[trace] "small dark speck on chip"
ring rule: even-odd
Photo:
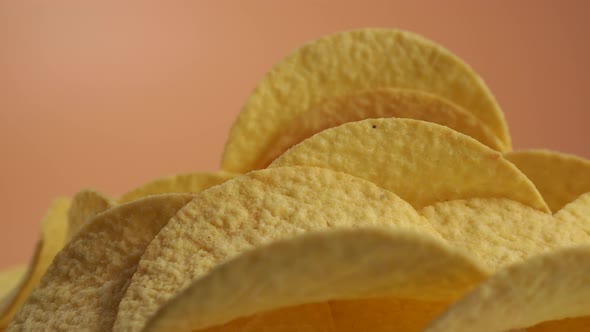
[[[372,128],[376,128],[376,125],[373,125]]]

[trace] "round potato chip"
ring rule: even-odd
[[[354,93],[341,97],[328,99],[313,107],[310,111],[299,114],[290,122],[289,127],[279,134],[273,142],[261,156],[260,162],[255,165],[255,169],[265,168],[275,159],[291,147],[323,130],[341,125],[345,123],[374,118],[408,118],[432,122],[443,125],[472,137],[495,150],[503,150],[501,142],[488,127],[472,114],[462,109],[458,106],[435,95],[421,91],[407,89],[383,88]]]
[[[216,173],[192,173],[175,175],[154,180],[129,191],[121,196],[118,200],[119,203],[125,203],[152,195],[171,193],[198,193],[213,186],[224,182],[234,177],[236,175],[226,172],[221,171]]]
[[[556,331],[580,332],[588,330],[588,325],[578,325],[577,323],[589,322],[590,314],[590,246],[579,246],[581,247],[568,248],[546,254],[506,268],[485,281],[461,300],[453,305],[424,332],[466,331],[491,332],[505,331],[516,328],[525,328],[529,331],[536,331],[528,328],[540,323],[568,318],[581,317],[578,322],[567,321],[560,327],[557,321],[552,324]]]
[[[504,159],[500,153],[489,148],[470,137],[438,124],[410,119],[372,119],[349,123],[323,131],[293,147],[272,163],[269,167],[294,166],[310,166],[327,168],[361,177],[397,194],[416,208],[420,208],[438,202],[456,199],[501,197],[514,200],[542,211],[548,211],[546,204],[530,180],[511,163]]]
[[[55,258],[38,286],[29,296],[9,326],[7,331],[44,331],[48,330],[95,331],[106,331],[111,330],[118,304],[123,295],[140,258],[150,241],[177,211],[195,196],[188,194],[165,194],[151,197],[115,207],[95,217],[89,224],[82,228]]]
[[[424,208],[420,212],[442,236],[450,245],[468,250],[480,263],[491,271],[495,271],[510,264],[526,260],[534,255],[555,250],[564,247],[590,243],[590,232],[585,232],[582,224],[559,222],[550,214],[539,211],[515,201],[495,198],[485,199],[458,200],[438,203]]]
[[[505,158],[516,165],[525,175],[531,179],[553,212],[557,211],[568,203],[579,197],[580,195],[590,191],[590,161],[577,156],[544,150],[531,150],[527,151],[522,151],[506,153]]]
[[[482,121],[503,143],[503,152],[510,149],[510,138],[503,114],[493,96],[481,78],[463,61],[444,48],[422,37],[405,31],[382,29],[364,29],[343,32],[321,38],[303,46],[274,66],[257,85],[232,128],[225,149],[222,161],[222,169],[233,172],[242,173],[253,169],[260,156],[289,125],[296,116],[311,109],[324,100],[347,95],[362,90],[387,87],[403,88],[424,91],[437,95],[458,105]]]
[[[239,317],[246,317],[259,313],[279,310],[278,316],[287,315],[289,311],[280,309],[307,304],[323,304],[329,308],[322,320],[329,320],[333,327],[326,331],[390,331],[393,326],[411,325],[415,329],[427,323],[434,313],[430,308],[442,309],[440,303],[449,302],[466,291],[486,276],[482,268],[459,250],[452,249],[440,240],[419,233],[378,229],[355,229],[355,230],[319,232],[272,244],[244,254],[218,267],[202,278],[196,281],[180,294],[163,306],[151,320],[144,331],[194,331],[228,323]],[[282,327],[280,319],[270,320],[254,317],[246,319],[250,331],[278,331],[277,324]],[[287,331],[318,331],[317,326],[309,326],[309,321],[303,320]],[[245,322],[238,320],[219,328],[209,329],[205,331],[234,331]],[[363,316],[376,314],[381,313],[379,320],[361,320]],[[350,325],[351,315],[355,323]]]
[[[67,240],[71,239],[76,233],[94,217],[100,213],[105,211],[115,206],[117,204],[108,197],[101,193],[91,189],[87,189],[79,192],[74,196],[68,213],[68,229]]]
[[[407,203],[394,194],[366,181],[346,174],[318,168],[302,167],[286,167],[257,171],[235,178],[202,193],[175,216],[154,239],[144,254],[124,298],[120,304],[114,330],[139,331],[157,308],[197,278],[204,275],[218,264],[256,246],[310,231],[337,228],[352,228],[364,226],[396,227],[415,230],[439,236],[427,222]]]
[[[69,198],[57,198],[53,202],[42,220],[41,225],[40,238],[35,247],[33,256],[26,271],[17,287],[13,289],[9,296],[3,299],[0,315],[0,329],[4,328],[11,320],[32,291],[38,284],[41,278],[45,273],[56,254],[61,250],[65,243],[67,232],[67,213],[71,202]]]

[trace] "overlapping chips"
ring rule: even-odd
[[[318,168],[302,167],[283,167],[252,172],[204,192],[172,218],[148,247],[130,284],[125,297],[120,304],[115,330],[139,331],[158,308],[193,280],[204,275],[215,266],[253,247],[299,234],[327,229],[363,227],[392,227],[418,230],[436,236],[436,232],[411,206],[396,195],[369,182],[346,174]]]
[[[100,214],[78,232],[55,258],[38,286],[28,298],[10,325],[10,330],[69,330],[76,331],[91,328],[97,331],[111,330],[114,320],[117,306],[126,289],[129,280],[135,271],[138,262],[146,247],[157,233],[176,212],[194,197],[189,194],[169,194],[154,196],[123,205]]]
[[[388,119],[371,119],[349,123],[323,131],[295,146],[273,162],[269,167],[293,166],[297,165],[322,167],[344,172],[366,179],[394,192],[418,209],[436,202],[474,197],[503,197],[513,199],[542,211],[548,211],[546,204],[532,182],[511,163],[503,158],[501,154],[483,145],[472,138],[440,125],[423,121],[392,118]]]
[[[0,317],[0,329],[5,328],[12,319],[22,304],[33,290],[47,269],[54,257],[61,249],[66,241],[67,231],[67,213],[71,203],[69,199],[65,198],[58,198],[52,204],[41,222],[41,230],[40,238],[36,245],[34,254],[27,269],[23,274],[19,281],[13,280],[14,288],[2,291],[6,294],[2,300],[2,311]]]
[[[116,201],[90,189],[77,193],[68,212],[69,200],[58,200],[46,218],[38,253],[20,282],[21,269],[0,274],[0,295],[4,295],[0,329],[12,319],[8,331],[51,330],[122,331],[429,331],[590,331],[590,160],[548,151],[512,151],[503,114],[482,80],[466,64],[443,48],[416,35],[396,30],[367,29],[334,34],[303,46],[274,67],[256,87],[230,133],[219,172],[186,174],[156,180],[124,194]]]
[[[378,88],[324,100],[309,110],[300,114],[289,122],[289,126],[274,139],[272,144],[260,158],[260,162],[254,165],[254,169],[267,167],[271,162],[291,147],[321,131],[349,122],[380,118],[407,118],[427,121],[443,125],[467,135],[496,150],[502,150],[502,143],[488,127],[475,116],[456,105],[435,95],[422,91],[409,89],[389,88]]]
[[[364,29],[339,33],[321,38],[303,46],[274,66],[260,82],[248,100],[230,132],[222,161],[222,169],[234,172],[244,172],[255,168],[261,156],[273,143],[298,115],[308,111],[327,99],[340,97],[363,90],[391,87],[417,90],[431,93],[456,104],[482,121],[502,142],[502,150],[509,150],[511,144],[503,114],[493,96],[479,76],[459,58],[440,46],[420,36],[405,31],[381,29]]]

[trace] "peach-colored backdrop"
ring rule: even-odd
[[[589,133],[590,115],[586,100],[590,94],[589,1],[414,1],[410,3],[387,0],[335,1],[131,1],[0,1],[0,268],[27,261],[37,237],[38,223],[53,197],[72,194],[86,186],[114,195],[150,179],[173,173],[216,169],[226,135],[232,122],[253,86],[271,65],[303,42],[334,31],[362,27],[397,27],[417,32],[443,44],[471,64],[485,79],[505,110],[516,148],[547,147],[590,157]]]

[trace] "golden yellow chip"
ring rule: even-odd
[[[463,61],[444,48],[422,37],[405,31],[382,29],[364,29],[343,32],[321,38],[303,46],[274,66],[257,85],[232,128],[225,149],[222,161],[222,169],[233,172],[242,173],[253,169],[260,156],[289,125],[296,116],[311,109],[324,100],[370,89],[388,87],[412,89],[432,93],[458,105],[482,121],[503,143],[503,152],[510,149],[510,138],[503,114],[493,96],[481,78]]]
[[[525,175],[531,179],[553,212],[557,211],[568,203],[579,197],[580,195],[590,191],[590,161],[577,156],[544,150],[531,150],[506,153],[505,157],[519,168]]]
[[[427,222],[407,203],[394,194],[366,181],[346,174],[318,168],[302,167],[285,167],[256,171],[235,178],[204,192],[181,210],[161,231],[144,253],[124,298],[120,304],[115,326],[116,330],[139,331],[156,309],[195,279],[202,276],[218,264],[256,246],[310,231],[337,228],[354,228],[364,226],[390,227],[417,230],[432,236],[439,236]]]
[[[36,245],[32,259],[17,288],[15,288],[11,296],[4,301],[0,315],[0,329],[5,327],[10,321],[34,288],[36,287],[56,254],[63,246],[66,240],[67,226],[67,213],[70,206],[70,199],[66,198],[57,198],[52,204],[41,222],[41,231],[40,238]]]
[[[310,166],[326,168],[343,172],[366,179],[397,194],[416,208],[420,208],[438,202],[456,199],[501,197],[514,200],[542,211],[548,211],[546,204],[530,180],[511,163],[504,159],[500,153],[489,148],[470,137],[440,125],[417,120],[393,119],[372,119],[349,123],[323,131],[293,147],[272,163],[269,167],[296,166]]]
[[[420,212],[442,236],[450,245],[467,250],[484,266],[490,270],[495,271],[507,265],[525,260],[534,255],[551,251],[564,247],[582,244],[590,244],[590,232],[584,230],[584,224],[571,222],[567,224],[556,219],[550,214],[539,211],[515,201],[504,199],[477,199],[459,200],[438,203],[424,208]]]
[[[12,299],[16,293],[16,289],[21,282],[27,270],[27,266],[21,265],[23,266],[15,266],[2,271],[0,271],[0,311],[3,311],[5,307]]]
[[[308,324],[311,320],[295,321],[288,331],[390,331],[404,325],[410,331],[425,326],[431,317],[444,308],[441,304],[446,303],[459,296],[485,277],[483,269],[460,251],[453,249],[440,240],[419,233],[378,229],[358,229],[354,230],[321,232],[273,244],[242,255],[215,269],[206,276],[196,281],[180,294],[163,306],[151,320],[144,331],[198,331],[230,322],[241,317],[251,317],[258,326],[249,326],[252,331],[278,331],[283,319],[265,320],[251,314],[269,312],[265,315],[278,315],[271,310],[279,310],[279,316],[288,315],[289,311],[280,309],[307,304],[323,304],[329,308],[322,321],[332,320],[333,328],[325,330]],[[245,324],[242,319],[218,329],[214,328],[205,331],[232,331],[232,324]],[[365,316],[373,319],[353,319]]]
[[[118,199],[119,203],[125,203],[151,195],[170,193],[198,193],[215,185],[222,183],[236,175],[223,171],[215,173],[195,173],[181,174],[162,178],[151,181],[124,194]]]
[[[261,160],[252,167],[256,169],[265,168],[275,159],[291,147],[323,130],[341,125],[345,123],[374,118],[408,118],[432,122],[443,125],[472,137],[495,150],[502,150],[502,143],[487,126],[472,114],[462,109],[458,106],[434,95],[425,92],[409,89],[381,88],[355,93],[337,98],[328,99],[315,106],[309,111],[299,114],[289,123],[289,127],[279,134],[266,151],[261,151]]]
[[[552,252],[506,268],[488,279],[461,300],[453,305],[424,332],[445,332],[449,331],[460,332],[491,332],[506,331],[517,328],[525,328],[529,331],[536,331],[536,328],[527,329],[539,323],[579,317],[581,319],[564,321],[565,326],[560,326],[559,322],[552,322],[553,331],[581,332],[588,331],[589,325],[581,325],[588,322],[590,317],[590,246],[581,246]]]
[[[580,230],[578,236],[590,236],[590,192],[582,195],[572,202],[562,208],[554,215],[560,227],[571,229],[572,228],[576,228]]]
[[[76,233],[94,217],[100,213],[109,209],[116,205],[116,203],[106,196],[94,190],[87,189],[79,192],[73,197],[71,206],[68,212],[68,233],[67,240],[71,239]]]
[[[150,241],[177,211],[195,196],[187,194],[167,194],[147,198],[113,208],[99,215],[77,233],[55,258],[37,288],[33,290],[9,326],[8,331],[32,330],[37,331],[61,330],[80,331],[107,331],[112,328],[118,304],[123,295],[140,258]]]

